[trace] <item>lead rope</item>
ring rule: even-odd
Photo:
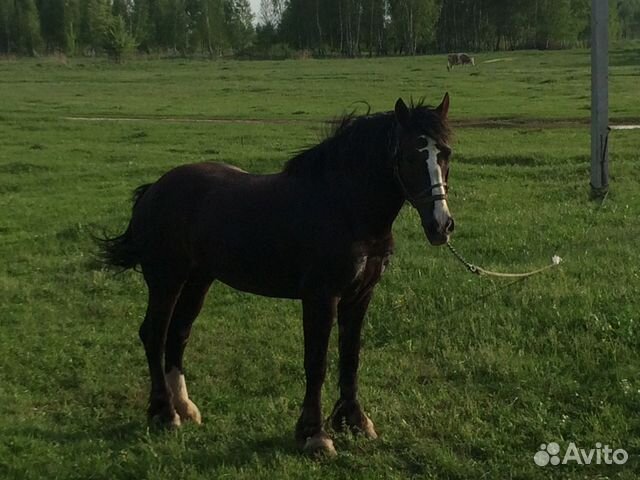
[[[559,265],[564,260],[557,255],[553,255],[551,263],[541,268],[529,272],[517,273],[507,273],[495,272],[488,270],[482,268],[469,262],[454,248],[452,244],[448,240],[447,246],[452,253],[465,267],[470,272],[480,276],[484,275],[488,276],[519,279],[529,277],[543,272]],[[596,214],[601,210],[602,210],[607,199],[609,191],[606,189],[596,209]],[[595,224],[598,218],[595,215],[592,220],[587,226],[584,232],[585,236]],[[606,150],[609,136],[607,135],[605,139],[605,152]]]
[[[556,255],[552,256],[552,263],[541,268],[529,272],[517,273],[506,273],[496,272],[484,269],[469,262],[456,250],[450,242],[447,242],[447,246],[454,256],[466,267],[469,272],[480,276],[484,275],[488,276],[508,278],[526,278],[543,272],[557,266],[562,262],[562,258]]]
[[[447,242],[447,246],[452,253],[465,267],[469,272],[481,276],[485,275],[488,276],[508,278],[515,278],[519,279],[529,277],[543,272],[559,265],[564,260],[557,255],[553,255],[551,263],[541,268],[529,272],[517,273],[509,273],[495,272],[484,269],[467,261],[453,246],[450,242]],[[608,196],[608,191],[606,191],[595,211],[598,212],[602,209]],[[595,216],[592,221],[587,227],[584,233],[585,235],[589,232],[596,222]]]

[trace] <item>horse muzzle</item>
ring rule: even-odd
[[[446,244],[448,242],[449,238],[455,227],[455,223],[453,218],[449,218],[443,228],[434,219],[426,222],[423,219],[422,223],[423,229],[427,238],[431,245],[438,246]]]

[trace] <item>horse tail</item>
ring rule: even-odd
[[[141,254],[140,247],[134,240],[130,221],[124,233],[113,237],[105,236],[96,239],[100,245],[100,260],[104,263],[111,266],[120,267],[124,270],[131,269],[140,263]],[[148,189],[153,184],[144,184],[135,189],[132,196],[133,204],[132,210],[134,212],[140,200]]]

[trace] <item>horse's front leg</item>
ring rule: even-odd
[[[306,391],[303,403],[301,415],[296,426],[295,435],[297,444],[304,452],[312,455],[323,454],[334,456],[336,452],[331,439],[324,430],[321,406],[321,393],[326,371],[326,358],[330,333],[335,316],[337,300],[335,297],[326,296],[303,299],[304,360],[304,364],[306,379]]]
[[[339,345],[339,376],[340,398],[335,405],[332,415],[332,427],[337,431],[341,431],[347,428],[356,433],[363,433],[370,438],[378,438],[373,423],[362,410],[358,400],[358,379],[357,374],[358,370],[361,332],[365,315],[374,289],[352,296],[343,298],[338,305]]]

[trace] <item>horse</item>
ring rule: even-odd
[[[339,398],[327,423],[336,431],[347,429],[376,439],[376,428],[359,403],[357,374],[363,321],[374,290],[393,252],[392,224],[406,200],[418,211],[427,240],[435,246],[446,243],[455,226],[447,203],[450,130],[448,124],[449,97],[447,93],[437,108],[430,108],[421,101],[407,105],[400,97],[392,111],[365,115],[346,114],[322,142],[292,157],[277,174],[256,175],[223,163],[208,162],[177,166],[153,183],[140,186],[134,192],[131,220],[122,235],[103,238],[101,253],[108,266],[132,269],[139,266],[148,288],[148,305],[139,333],[147,357],[151,385],[147,412],[149,421],[172,429],[187,421],[201,423],[201,413],[188,394],[183,365],[183,356],[190,332],[212,282],[217,280],[239,290],[259,295],[300,300],[303,308],[304,364],[306,389],[295,431],[296,445],[310,455],[336,455],[334,445],[324,426],[320,402],[330,333],[336,316],[339,329]]]
[[[447,58],[448,58],[447,69],[448,71],[452,70],[454,65],[468,65],[475,66],[475,58],[465,53],[457,53],[453,54],[449,54]]]

